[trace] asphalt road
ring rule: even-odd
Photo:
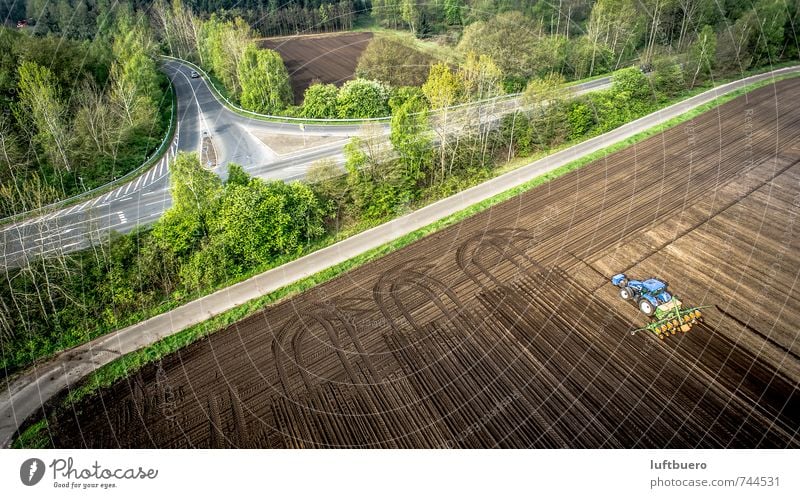
[[[607,133],[558,152],[418,210],[286,264],[147,320],[96,339],[88,343],[64,352],[12,379],[6,379],[6,386],[0,398],[0,447],[8,447],[19,426],[48,400],[69,386],[73,386],[92,371],[126,354],[139,349],[218,314],[363,253],[472,205],[519,185],[577,159],[626,139],[640,132],[667,121],[715,98],[752,83],[800,70],[800,65],[746,78],[723,85],[629,123]]]
[[[234,161],[255,177],[287,181],[302,179],[309,165],[323,158],[333,158],[341,163],[344,140],[360,132],[359,125],[306,125],[301,129],[298,124],[265,121],[244,117],[226,108],[215,96],[203,78],[191,78],[192,67],[170,59],[161,66],[173,83],[177,98],[177,129],[174,142],[162,160],[136,178],[104,195],[44,215],[3,226],[0,231],[3,248],[0,267],[10,268],[23,266],[38,255],[59,256],[97,244],[112,231],[128,233],[138,226],[154,223],[170,205],[168,163],[178,151],[200,151],[204,137],[210,137],[216,153],[217,165],[214,170],[224,179],[227,174],[227,164]],[[335,142],[289,154],[277,155],[256,136],[266,134],[334,137]],[[519,107],[519,98],[497,102],[483,118],[492,120]],[[610,78],[606,77],[572,86],[573,91],[580,93],[606,88],[610,83]],[[457,112],[470,112],[467,107]]]

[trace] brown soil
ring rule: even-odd
[[[791,97],[800,93],[800,78],[760,89],[674,128],[514,198],[294,298],[286,300],[174,354],[82,402],[53,421],[54,444],[59,447],[654,447],[800,447],[800,345],[797,340],[800,306],[796,285],[800,270],[800,109]],[[621,270],[634,277],[663,277],[686,304],[709,304],[705,323],[663,341],[648,332],[630,333],[645,323],[634,307],[620,299],[607,278]]]
[[[291,78],[291,83],[296,104],[302,103],[305,89],[315,82],[340,84],[353,78],[359,57],[373,37],[373,33],[341,33],[335,34],[272,38],[264,39],[259,41],[261,47],[276,50],[282,57]]]

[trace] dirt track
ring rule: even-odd
[[[800,111],[793,99],[800,91],[800,78],[757,90],[698,118],[531,191],[279,305],[177,353],[65,413],[52,426],[57,447],[295,447],[330,446],[437,447],[800,447],[800,363],[796,327],[800,320],[800,305],[795,287],[800,270],[800,239],[797,235],[800,204]],[[635,277],[663,277],[686,303],[711,305],[705,325],[662,342],[647,333],[629,333],[645,322],[633,306],[620,300],[606,277],[621,270]]]
[[[343,33],[341,34],[311,35],[291,37],[269,38],[260,41],[260,46],[278,51],[283,59],[291,79],[295,104],[302,104],[304,91],[314,82],[341,84],[353,78],[359,57],[373,37],[372,33]]]

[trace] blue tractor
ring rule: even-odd
[[[652,278],[643,281],[635,280],[629,280],[625,274],[618,274],[611,277],[612,284],[620,288],[619,293],[620,297],[625,300],[633,300],[637,305],[641,312],[648,316],[652,316],[660,305],[668,303],[672,300],[672,296],[667,290],[667,283],[658,279]]]
[[[657,335],[661,339],[670,334],[674,335],[677,331],[688,332],[692,326],[702,320],[702,315],[700,311],[703,307],[683,308],[680,300],[668,291],[668,284],[661,280],[653,278],[642,281],[628,279],[625,274],[616,274],[611,279],[612,284],[619,288],[619,294],[622,299],[633,301],[641,312],[647,316],[652,317],[650,323],[641,330],[649,330]]]

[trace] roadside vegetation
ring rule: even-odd
[[[144,16],[135,14],[122,6],[107,11],[79,33],[50,22],[38,23],[30,29],[0,28],[0,98],[4,112],[0,114],[0,218],[33,209],[105,184],[136,168],[158,147],[168,126],[172,103],[167,80],[157,69],[155,58],[157,47]]]

